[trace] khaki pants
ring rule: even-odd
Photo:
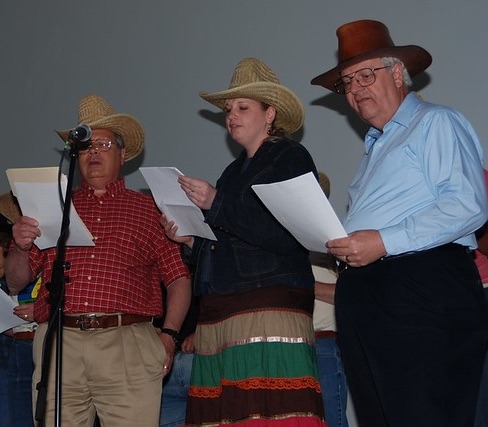
[[[72,328],[63,328],[61,422],[64,427],[92,427],[97,412],[102,426],[109,427],[158,427],[159,421],[163,367],[165,356],[164,348],[152,325],[148,323],[139,323],[131,325],[93,331],[82,331]],[[35,409],[37,396],[36,387],[41,375],[42,346],[48,324],[41,324],[36,332],[33,349],[35,368],[33,380],[33,401]],[[55,409],[55,348],[53,348],[49,379],[45,423],[47,427],[54,425]]]

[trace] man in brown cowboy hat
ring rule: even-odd
[[[425,70],[431,63],[431,55],[418,45],[395,46],[385,25],[378,21],[362,20],[343,25],[337,31],[339,42],[339,62],[337,66],[313,79],[312,83],[346,96],[348,102],[358,115],[371,126],[365,138],[365,152],[349,190],[349,209],[344,225],[349,237],[327,241],[327,249],[348,266],[340,275],[337,285],[336,310],[339,338],[349,384],[360,425],[373,427],[390,426],[472,426],[483,355],[487,340],[487,312],[480,281],[470,251],[476,247],[475,231],[487,220],[487,207],[482,167],[482,148],[472,127],[461,114],[449,108],[425,102],[410,91],[411,77]]]
[[[174,353],[173,336],[177,333],[188,309],[190,294],[189,271],[181,259],[179,246],[167,239],[159,223],[160,214],[150,196],[137,193],[126,188],[119,174],[124,161],[136,157],[143,149],[144,133],[139,121],[130,115],[117,113],[104,99],[96,95],[88,95],[81,100],[79,107],[79,123],[88,125],[92,130],[90,144],[79,152],[79,167],[83,180],[81,188],[73,192],[73,205],[94,237],[95,247],[67,247],[66,260],[70,266],[66,283],[63,322],[62,422],[64,426],[92,426],[97,412],[103,426],[158,426],[163,374],[169,373]],[[41,271],[44,283],[50,282],[56,249],[38,250],[34,241],[40,234],[37,219],[22,216],[13,226],[14,244],[9,253],[6,270],[9,287],[15,292]],[[48,290],[42,286],[35,307],[35,318],[40,324],[34,340],[34,356],[36,363],[34,385],[38,383],[40,376],[42,346],[50,310]],[[167,308],[162,333],[158,336],[151,323],[153,317],[163,315],[161,281],[167,289]],[[54,369],[51,367],[45,424],[52,425],[54,412]],[[64,137],[68,133],[64,131],[58,133]]]

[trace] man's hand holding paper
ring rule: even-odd
[[[58,167],[48,167],[46,168],[28,168],[8,169],[6,173],[13,193],[17,198],[23,214],[31,218],[23,226],[39,227],[40,233],[28,227],[24,231],[27,236],[20,236],[24,239],[33,237],[33,233],[39,234],[33,243],[41,250],[56,246],[60,235],[63,215],[63,209],[59,194],[59,184],[64,198],[66,193],[67,179],[65,175],[61,175],[61,182],[58,184]],[[94,246],[93,237],[77,213],[73,205],[71,203],[69,222],[70,220],[69,234],[66,241],[66,246]]]

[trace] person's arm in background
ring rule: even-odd
[[[478,249],[478,251],[487,256],[488,256],[488,222],[483,228],[481,232],[477,237]]]
[[[37,220],[25,216],[21,216],[12,227],[13,240],[14,241],[5,260],[5,273],[7,280],[7,285],[12,295],[17,294],[28,284],[33,280],[35,276],[29,265],[29,254],[35,239],[40,236],[40,232]]]
[[[317,281],[315,283],[315,298],[319,300],[330,304],[334,304],[334,301],[336,285],[331,283],[325,283]]]

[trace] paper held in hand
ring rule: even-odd
[[[208,224],[204,222],[204,217],[199,207],[190,201],[178,182],[178,177],[183,175],[176,167],[142,167],[139,168],[151,191],[154,199],[158,207],[165,215],[169,221],[174,221],[178,228],[176,235],[181,236],[189,235],[202,237],[212,240],[217,240],[216,237]]]
[[[325,253],[327,251],[325,244],[328,240],[348,236],[313,173],[309,173],[284,181],[267,184],[260,184],[252,185],[253,189],[269,210],[286,229],[308,250]]]
[[[38,221],[41,234],[33,243],[41,250],[56,246],[60,235],[63,213],[63,202],[67,187],[67,176],[62,173],[60,185],[63,200],[61,200],[58,183],[58,167],[45,167],[41,168],[27,168],[7,169],[6,172],[13,195],[16,196],[23,215],[31,217]],[[93,237],[77,213],[73,205],[71,203],[69,221],[69,233],[65,246],[94,246]]]
[[[11,328],[30,322],[23,320],[17,316],[13,314],[13,310],[19,303],[14,302],[11,297],[1,290],[0,291],[0,333]]]

